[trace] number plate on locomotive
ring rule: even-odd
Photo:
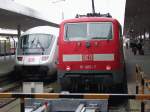
[[[82,61],[93,61],[93,54],[83,54],[82,57]]]

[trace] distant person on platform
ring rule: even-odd
[[[132,42],[131,46],[133,54],[136,55],[137,51],[137,39],[133,39]]]
[[[139,40],[137,44],[137,49],[140,55],[144,55],[143,45],[141,40]]]

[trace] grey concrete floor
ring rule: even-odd
[[[12,71],[13,71],[15,63],[15,56],[13,55],[9,56],[0,56],[0,76],[4,75]]]

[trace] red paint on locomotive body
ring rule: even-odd
[[[119,23],[116,19],[105,17],[83,17],[81,18],[77,18],[63,21],[60,25],[60,28],[58,44],[59,45],[58,50],[58,80],[62,85],[68,85],[72,81],[66,83],[65,81],[75,77],[80,79],[84,81],[87,77],[87,75],[90,80],[94,77],[96,80],[99,79],[98,83],[102,83],[106,82],[107,83],[109,81],[104,81],[105,79],[109,78],[111,78],[113,84],[118,83],[122,83],[124,79],[123,80],[124,64],[123,47],[122,40],[121,26]],[[86,77],[84,80],[83,76],[84,77]],[[102,82],[102,80],[101,79],[104,79]]]
[[[58,69],[63,70],[65,70],[66,66],[70,66],[71,68],[71,70],[94,70],[99,71],[104,70],[105,72],[107,64],[108,65],[111,66],[111,70],[116,70],[121,69],[122,65],[123,53],[122,55],[121,48],[122,44],[120,40],[119,33],[119,24],[117,20],[111,18],[93,17],[85,17],[87,18],[82,18],[67,20],[61,23],[60,27],[59,46],[59,60]],[[112,39],[99,39],[81,40],[66,40],[64,36],[65,36],[65,26],[63,26],[67,23],[82,23],[91,22],[89,23],[95,22],[108,22],[112,23]],[[64,56],[66,56],[66,58],[70,56],[70,58],[75,58],[76,55],[79,59],[73,60],[66,60],[68,61],[63,60]],[[86,46],[86,42],[89,42],[90,46],[88,49]],[[81,56],[81,60],[80,58]],[[108,60],[107,58],[108,56]],[[103,59],[104,57],[104,61]]]

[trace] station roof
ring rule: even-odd
[[[150,0],[126,0],[125,18],[124,29],[124,33],[127,35],[132,32],[135,36],[137,36],[141,34],[144,34],[145,31],[149,32],[150,30],[150,6],[149,8],[150,4]]]
[[[58,27],[58,24],[54,23],[55,22],[50,21],[51,19],[44,18],[44,16],[40,13],[32,9],[21,5],[9,0],[0,0],[0,28],[11,29],[17,29],[17,27],[19,24],[22,31],[23,29],[23,31],[28,29],[32,27],[44,25],[48,25],[56,27]]]
[[[44,16],[42,16],[42,14],[34,10],[16,3],[12,1],[8,0],[0,0],[0,28],[13,29],[17,29],[17,25],[19,25],[21,26],[21,30],[26,30],[32,27],[44,25],[48,25],[58,27],[58,26],[59,25],[52,21],[50,21],[51,19],[44,18]],[[149,5],[150,7],[150,0],[126,0],[125,18],[124,27],[124,34],[127,35],[131,32],[132,30],[135,35],[139,35],[139,33],[143,33],[145,31],[150,31],[150,13],[149,15],[150,10]]]

